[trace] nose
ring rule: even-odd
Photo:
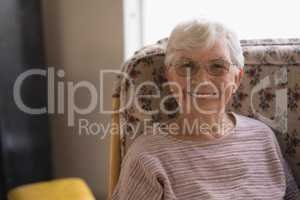
[[[191,77],[191,81],[192,85],[199,84],[199,83],[209,81],[208,75],[206,69],[205,71],[204,67],[200,66],[199,69],[196,74]]]

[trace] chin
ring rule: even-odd
[[[222,110],[222,105],[221,107],[220,103],[211,101],[212,100],[197,100],[195,103],[195,104],[191,104],[190,110],[189,112],[187,104],[183,104],[186,106],[182,107],[182,109],[183,113],[188,114],[212,114],[217,113]],[[198,105],[195,105],[196,103]]]

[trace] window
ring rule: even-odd
[[[125,42],[127,42],[125,53],[126,58],[139,48],[144,45],[153,43],[162,38],[167,37],[178,22],[200,16],[205,15],[223,22],[236,31],[241,39],[283,38],[300,38],[300,26],[299,24],[300,14],[299,10],[300,6],[300,0],[280,0],[276,1],[266,0],[250,0],[246,1],[236,0],[227,0],[225,1],[219,0],[152,0],[124,0],[125,10],[124,9],[125,29]]]

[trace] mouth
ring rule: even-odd
[[[187,92],[187,94],[193,97],[202,98],[204,98],[215,97],[213,98],[217,97],[217,93],[213,92],[212,93],[200,92],[189,92],[191,91]]]

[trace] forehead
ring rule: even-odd
[[[221,39],[217,40],[212,48],[205,50],[186,51],[178,51],[178,54],[176,54],[180,57],[191,58],[194,60],[202,61],[206,61],[216,59],[223,59],[229,61],[230,61],[230,56],[228,48],[224,39]]]

